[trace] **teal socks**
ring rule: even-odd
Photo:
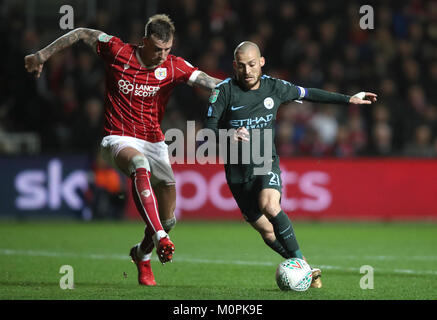
[[[282,249],[278,247],[278,244],[269,244],[266,242],[271,248],[286,258],[304,258],[301,252],[290,220],[286,214],[281,210],[278,214],[270,220],[273,226],[275,235],[279,244],[283,247]]]

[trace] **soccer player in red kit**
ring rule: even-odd
[[[146,224],[144,239],[130,250],[130,255],[138,270],[138,282],[144,285],[156,285],[150,264],[151,253],[155,246],[160,261],[164,264],[172,259],[175,247],[167,234],[176,222],[174,214],[176,199],[175,180],[169,159],[167,146],[160,126],[168,100],[174,87],[179,83],[185,83],[211,90],[222,80],[213,78],[194,67],[182,58],[169,54],[172,47],[175,29],[173,23],[167,15],[158,14],[149,18],[145,28],[145,35],[141,46],[124,43],[118,38],[93,29],[77,28],[66,34],[36,53],[25,57],[25,66],[28,72],[34,73],[36,77],[40,76],[44,62],[52,55],[80,40],[91,46],[104,61],[106,74],[104,138],[101,143],[102,154],[109,162],[132,179],[132,193],[138,210]]]

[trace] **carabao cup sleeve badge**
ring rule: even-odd
[[[209,102],[212,103],[216,102],[218,97],[218,95],[220,91],[218,89],[214,89],[209,99]]]

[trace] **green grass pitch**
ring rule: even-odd
[[[311,265],[322,268],[323,289],[310,289],[305,292],[281,292],[276,285],[274,274],[277,266],[283,259],[264,244],[258,234],[245,222],[200,222],[180,221],[171,233],[171,237],[177,247],[173,261],[163,266],[157,261],[155,253],[152,263],[158,287],[146,287],[137,285],[136,267],[130,261],[128,254],[130,247],[141,239],[144,224],[131,222],[93,222],[89,223],[45,222],[29,222],[19,223],[1,221],[0,229],[0,300],[42,299],[69,300],[105,300],[109,299],[132,300],[293,300],[375,300],[388,299],[437,300],[437,223],[324,223],[294,222],[294,227],[303,253]],[[74,286],[72,290],[60,288],[60,267],[67,264],[73,268]],[[361,289],[360,282],[368,273],[360,273],[360,268],[365,265],[373,267],[373,289]]]

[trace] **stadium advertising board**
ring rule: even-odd
[[[0,158],[0,168],[2,180],[0,185],[2,196],[0,207],[0,216],[14,216],[20,218],[40,218],[62,217],[71,218],[82,217],[85,207],[83,194],[88,190],[88,178],[89,158],[84,156],[74,156],[48,157],[8,157]]]
[[[437,219],[437,203],[435,199],[437,187],[437,160],[401,159],[356,159],[348,160],[326,159],[281,159],[283,190],[281,202],[283,209],[294,219],[303,219],[328,220],[332,219],[393,220]],[[58,217],[91,218],[89,210],[83,196],[89,187],[88,183],[90,162],[87,156],[64,156],[60,157],[8,157],[0,158],[2,182],[1,186],[2,196],[0,216],[31,217]],[[176,214],[179,219],[243,219],[226,183],[222,165],[173,164],[177,185],[177,205]],[[126,216],[131,219],[139,219],[133,205],[131,195],[127,194]]]
[[[281,165],[283,188],[281,203],[283,210],[295,219],[345,219],[349,220],[358,219],[368,220],[397,219],[413,220],[418,219],[437,219],[437,202],[435,198],[437,190],[437,160],[405,159],[355,159],[349,160],[327,159],[281,159]],[[179,219],[243,219],[226,183],[222,165],[195,165],[173,164],[177,183],[177,207],[176,214]],[[133,205],[129,200],[127,211],[128,216],[133,218],[137,215],[128,209]]]

